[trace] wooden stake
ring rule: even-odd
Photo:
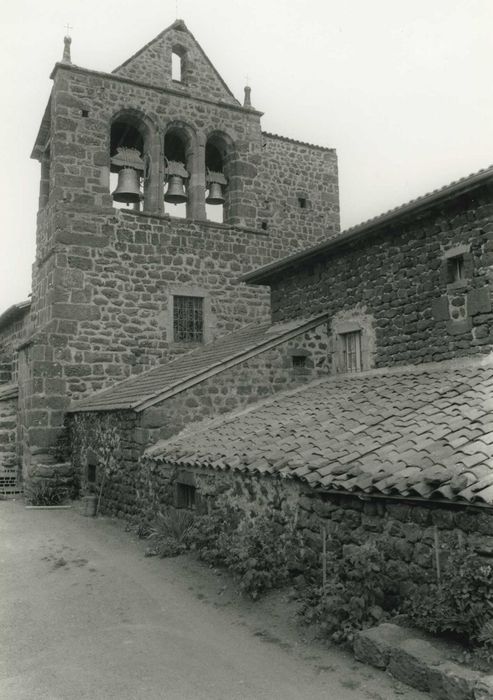
[[[323,589],[324,595],[326,590],[327,574],[327,551],[326,546],[327,534],[326,530],[325,525],[321,525],[322,535],[322,571]]]
[[[440,583],[441,574],[440,567],[440,555],[439,534],[438,529],[436,525],[434,525],[434,538],[435,560],[436,570],[437,582]]]

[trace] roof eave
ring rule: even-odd
[[[344,231],[338,236],[264,266],[254,271],[242,275],[238,280],[252,284],[266,284],[279,273],[301,262],[306,262],[322,254],[328,254],[344,246],[357,241],[371,234],[382,230],[400,221],[416,215],[454,198],[467,193],[493,180],[493,165],[471,176],[409,202],[399,207]]]

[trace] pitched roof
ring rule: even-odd
[[[27,300],[16,304],[15,304],[6,309],[0,316],[0,328],[1,328],[23,316],[24,314],[28,312],[31,306],[31,300]]]
[[[11,399],[17,397],[19,392],[17,384],[4,384],[0,386],[0,401]]]
[[[133,409],[139,412],[227,369],[307,331],[318,326],[325,321],[327,314],[307,319],[301,319],[283,324],[252,324],[220,338],[178,358],[114,385],[110,388],[91,395],[75,403],[69,408],[69,412],[117,410]]]
[[[411,499],[422,498],[493,504],[493,356],[481,362],[437,363],[388,371],[377,370],[360,374],[330,377],[281,394],[236,413],[188,427],[178,435],[166,441],[161,441],[146,451],[148,458],[178,465],[271,474],[298,479],[326,490],[360,494],[377,494]]]
[[[415,216],[419,212],[426,210],[433,206],[454,198],[493,180],[493,165],[488,167],[410,201],[352,227],[325,241],[280,259],[243,275],[238,279],[250,283],[266,284],[270,279],[286,269],[330,253],[373,232],[395,224],[396,222],[409,216]]]

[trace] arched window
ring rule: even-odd
[[[146,167],[144,154],[145,144],[145,128],[138,118],[129,114],[117,117],[112,123],[110,137],[110,191],[113,197],[113,206],[117,208],[132,208],[137,210],[141,209],[144,196],[145,173]]]

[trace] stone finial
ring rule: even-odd
[[[65,36],[64,39],[64,48],[62,60],[62,63],[71,64],[71,55],[70,48],[72,40],[70,36]]]
[[[244,101],[243,106],[246,107],[251,107],[251,87],[245,85],[244,90]]]

